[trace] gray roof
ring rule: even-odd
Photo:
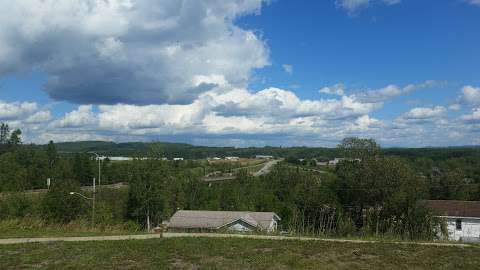
[[[268,229],[272,220],[280,220],[280,217],[276,214],[272,212],[258,212],[236,211],[214,211],[192,210],[179,210],[169,220],[168,227],[172,228],[193,229],[219,229],[238,220],[241,220],[247,223],[253,227],[257,227],[263,230]]]

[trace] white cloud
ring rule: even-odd
[[[375,2],[379,2],[389,6],[401,3],[401,0],[336,0],[335,3],[336,7],[345,10],[348,14],[353,15],[357,13],[361,10],[367,8],[371,3]]]
[[[195,77],[221,75],[231,84],[241,88],[247,85],[252,70],[269,64],[268,49],[262,40],[252,31],[240,28],[233,23],[240,16],[259,13],[263,0],[219,0],[201,1],[157,0],[80,0],[74,1],[38,0],[0,0],[0,10],[7,10],[0,17],[0,75],[40,69],[48,75],[48,81],[43,89],[53,98],[83,104],[115,104],[119,103],[138,104],[183,104],[192,102],[201,94],[213,88],[212,84],[195,84]]]
[[[364,115],[356,119],[354,129],[362,130],[364,131],[370,129],[370,128],[379,127],[383,125],[383,122],[377,119],[369,117],[368,115]]]
[[[470,4],[478,6],[480,6],[480,0],[467,0]]]
[[[345,10],[350,14],[354,14],[356,12],[360,9],[367,7],[370,3],[370,0],[336,0],[335,3],[336,6]]]
[[[329,87],[324,87],[319,90],[320,93],[324,93],[325,94],[342,96],[345,94],[344,91],[345,86],[341,83],[339,83]]]
[[[253,93],[244,88],[237,88],[231,85],[221,76],[198,77],[196,83],[213,83],[220,85],[202,94],[190,104],[133,105],[129,104],[103,105],[96,106],[82,105],[60,117],[48,120],[49,111],[34,111],[15,120],[9,121],[12,127],[19,127],[24,131],[25,141],[29,141],[44,143],[51,139],[58,141],[99,139],[100,140],[133,141],[172,140],[213,145],[217,144],[238,146],[259,145],[335,145],[341,138],[349,136],[371,137],[376,139],[383,145],[433,146],[452,144],[452,138],[456,138],[454,144],[472,144],[480,129],[477,109],[456,119],[449,118],[447,109],[442,106],[422,107],[414,108],[393,119],[379,119],[374,113],[383,106],[382,102],[368,102],[359,98],[360,94],[339,96],[334,98],[312,100],[302,99],[289,90],[277,88],[269,88]],[[401,93],[420,88],[416,85],[405,87],[398,87]],[[384,91],[383,93],[398,93],[395,91]]]
[[[25,121],[27,123],[32,124],[36,124],[48,122],[53,119],[50,111],[48,110],[44,110],[46,111],[39,111],[32,115],[28,117]]]
[[[409,119],[413,120],[426,119],[437,118],[443,116],[447,112],[444,106],[436,106],[432,108],[426,107],[420,107],[411,109],[409,112],[405,113],[402,117],[404,119]]]
[[[471,123],[479,123],[480,125],[480,108],[477,108],[473,109],[471,114],[467,115],[465,115],[461,116],[461,119],[466,122]]]
[[[461,105],[457,103],[453,104],[452,103],[449,107],[449,109],[453,111],[457,111],[461,109]]]
[[[366,91],[355,95],[359,100],[366,102],[383,102],[393,98],[397,96],[403,95],[417,90],[434,87],[438,83],[432,80],[428,80],[424,82],[419,84],[410,84],[404,87],[403,88],[393,84],[379,89]]]
[[[36,111],[37,109],[37,104],[34,102],[16,102],[8,103],[4,101],[0,100],[0,120],[16,120],[21,118]]]
[[[289,64],[283,64],[282,67],[285,72],[289,74],[292,74],[293,72],[293,66]]]
[[[476,106],[480,106],[480,87],[475,87],[468,85],[469,86],[464,86],[462,89],[462,93],[458,99],[459,103],[471,105]]]
[[[53,122],[52,124],[54,127],[67,128],[79,128],[77,127],[85,128],[92,125],[96,124],[97,120],[96,116],[92,110],[94,106],[90,105],[82,105],[77,108],[79,109],[66,113],[64,117]]]

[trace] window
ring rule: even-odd
[[[462,230],[462,220],[461,219],[457,219],[456,222],[456,230]]]

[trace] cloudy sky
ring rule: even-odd
[[[99,140],[126,141],[169,141],[208,145],[250,146],[279,145],[333,146],[346,136],[373,137],[384,146],[447,146],[480,144],[480,0],[327,0],[323,1],[275,0],[76,0],[68,1],[46,0],[0,0],[0,121],[23,130],[25,142],[45,143],[49,141]]]

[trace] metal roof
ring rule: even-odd
[[[441,216],[468,217],[480,218],[480,201],[468,201],[446,200],[427,200],[426,203],[427,208],[431,209],[436,215]]]

